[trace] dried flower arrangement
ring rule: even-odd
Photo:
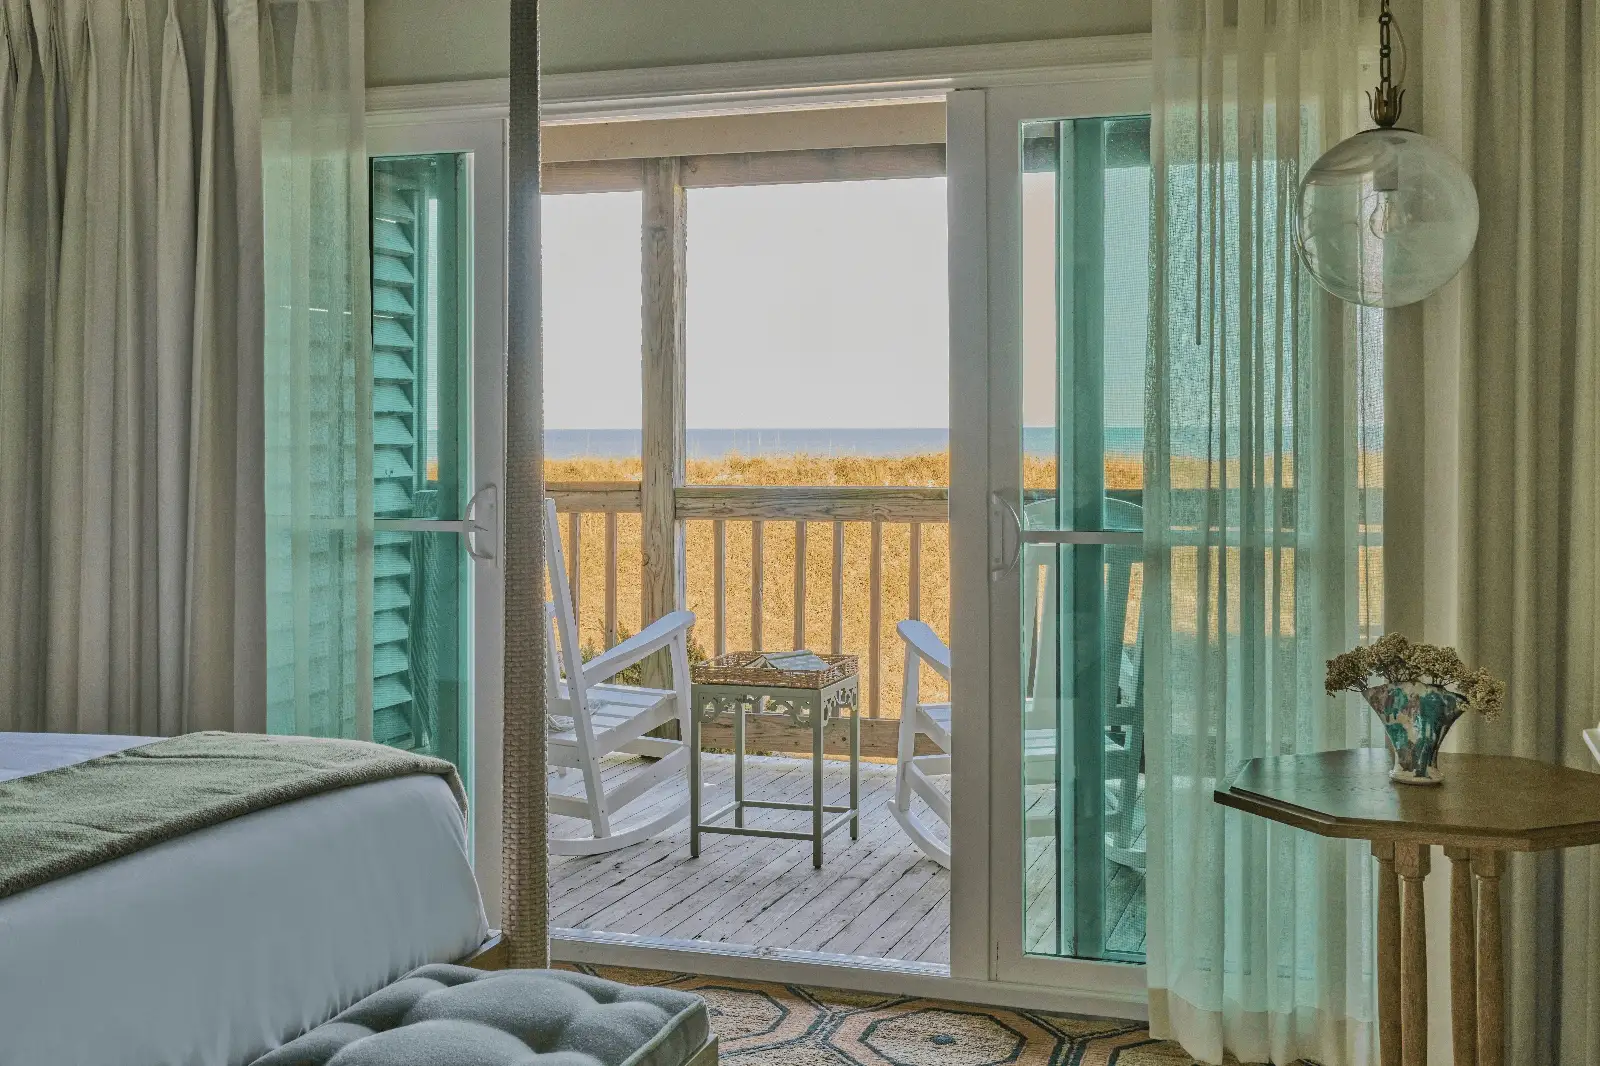
[[[1329,696],[1345,690],[1364,694],[1380,684],[1422,683],[1454,693],[1486,718],[1493,719],[1501,713],[1506,686],[1483,668],[1469,671],[1455,649],[1412,642],[1401,633],[1388,633],[1369,646],[1358,647],[1328,661],[1325,687]]]

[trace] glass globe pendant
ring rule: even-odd
[[[1391,76],[1390,31],[1394,21],[1385,0],[1380,21],[1380,85],[1370,99],[1376,129],[1362,131],[1336,145],[1315,162],[1302,183],[1297,211],[1300,258],[1320,285],[1343,301],[1367,306],[1389,308],[1417,303],[1442,287],[1460,271],[1475,244],[1479,220],[1478,200],[1470,178],[1452,154],[1434,141],[1397,126],[1404,92]]]

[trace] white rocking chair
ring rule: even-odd
[[[546,499],[544,520],[552,600],[549,606],[561,654],[547,656],[547,695],[550,707],[547,746],[549,767],[577,770],[585,788],[582,797],[551,791],[548,800],[551,813],[589,820],[593,831],[590,837],[549,839],[550,853],[566,855],[595,855],[627,847],[664,831],[689,818],[688,794],[665,812],[622,830],[613,825],[622,809],[659,784],[687,771],[690,762],[685,740],[665,740],[645,734],[672,721],[679,722],[680,738],[689,737],[690,685],[687,638],[696,617],[689,611],[676,611],[644,628],[640,633],[584,663],[563,555],[555,501]],[[663,649],[670,652],[673,690],[606,683],[622,670]],[[602,781],[603,756],[618,751],[659,759],[608,791]]]
[[[1142,626],[1138,627],[1131,663],[1125,663],[1124,638],[1133,563],[1140,554],[1137,548],[1108,545],[1103,665],[1106,695],[1106,735],[1103,765],[1108,797],[1106,859],[1143,872],[1146,857],[1136,822],[1143,762]],[[921,822],[911,807],[912,793],[921,797],[948,837],[951,819],[949,797],[931,779],[951,774],[951,704],[921,702],[919,696],[920,664],[925,662],[948,683],[951,675],[950,650],[925,623],[913,620],[900,622],[897,629],[906,646],[895,794],[888,807],[906,835],[928,856],[948,869],[951,849],[933,828]],[[1054,688],[1054,656],[1042,653],[1056,641],[1055,620],[1047,610],[1028,634],[1032,683],[1024,713],[1024,777],[1027,784],[1047,784],[1055,781],[1058,738],[1053,723],[1035,723],[1032,693]],[[1050,566],[1044,598],[1049,601],[1054,564],[1025,553],[1025,603],[1038,603],[1038,565]],[[1110,498],[1106,500],[1107,518],[1115,528],[1135,528],[1143,522],[1139,506]],[[1054,814],[1028,815],[1025,830],[1028,836],[1050,835],[1056,831]],[[926,735],[939,750],[938,754],[916,755],[917,734]]]

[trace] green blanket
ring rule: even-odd
[[[141,850],[152,845],[259,810],[341,788],[420,773],[444,776],[465,813],[465,796],[453,765],[445,761],[358,741],[208,732],[171,738],[64,767],[0,783],[0,898]]]

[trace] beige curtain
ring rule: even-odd
[[[262,633],[261,215],[256,0],[4,0],[0,10],[0,729],[166,734],[204,728],[259,730],[265,726]]]
[[[1600,720],[1600,7],[1591,0],[1464,0],[1468,103],[1468,133],[1482,213],[1463,358],[1461,651],[1508,679],[1510,712],[1499,723],[1471,728],[1465,741],[1473,748],[1596,769],[1580,731]],[[1508,904],[1508,1064],[1600,1063],[1600,853],[1587,849],[1512,861]]]
[[[1358,47],[1372,32],[1355,1],[1156,0],[1152,158],[1155,180],[1151,351],[1146,419],[1145,694],[1148,773],[1147,970],[1151,1029],[1206,1062],[1315,1060],[1328,1066],[1373,1062],[1372,862],[1365,846],[1322,838],[1221,809],[1213,793],[1246,759],[1374,744],[1374,717],[1353,700],[1330,700],[1322,691],[1326,659],[1377,633],[1382,516],[1375,478],[1382,420],[1382,317],[1335,301],[1312,282],[1297,258],[1294,218],[1301,176],[1323,151],[1365,125]]]

